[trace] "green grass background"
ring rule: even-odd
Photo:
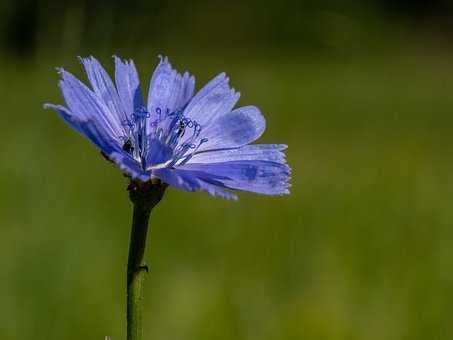
[[[198,88],[218,72],[227,71],[235,88],[242,92],[240,105],[255,104],[261,108],[267,118],[267,130],[260,142],[288,143],[288,160],[293,170],[291,196],[267,197],[241,193],[239,202],[222,201],[200,193],[186,193],[171,189],[152,215],[147,259],[151,269],[145,287],[145,339],[244,340],[337,339],[352,340],[451,339],[453,335],[453,226],[453,127],[453,52],[443,47],[400,41],[369,50],[315,54],[297,50],[196,51],[168,46],[120,55],[134,58],[146,87],[159,53],[167,53],[178,70],[188,69],[196,75]],[[54,112],[41,109],[44,101],[61,102],[54,66],[62,66],[81,76],[83,73],[74,55],[45,55],[26,61],[4,57],[0,62],[0,339],[101,339],[108,334],[113,340],[125,338],[125,271],[131,210],[126,191],[126,181],[117,169],[105,161],[89,143],[66,126]],[[97,55],[111,69],[111,51],[100,50]]]

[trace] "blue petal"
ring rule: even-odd
[[[78,121],[90,121],[100,127],[108,135],[110,139],[115,140],[124,134],[123,128],[115,115],[108,108],[90,89],[71,74],[62,69],[60,71],[62,78],[59,83],[61,89],[66,103],[74,118]]]
[[[134,179],[136,179],[145,182],[149,180],[152,175],[148,172],[144,171],[139,163],[128,154],[123,151],[118,151],[116,152],[112,152],[108,154],[109,159],[116,163],[121,170],[128,175]]]
[[[182,75],[172,68],[167,57],[161,58],[160,62],[153,74],[151,79],[148,97],[148,111],[152,117],[156,114],[157,110],[159,110],[163,113],[170,113],[182,109],[187,103],[192,96],[195,83],[195,78],[186,72]]]
[[[78,121],[71,113],[71,112],[64,107],[59,105],[45,104],[45,108],[50,108],[56,110],[67,123],[76,130],[84,135],[94,144],[125,173],[135,179],[146,181],[150,179],[150,173],[142,170],[141,165],[128,154],[118,147],[116,141],[110,140],[108,136],[103,132],[101,127],[89,120],[85,121]]]
[[[183,179],[174,169],[162,168],[164,169],[159,169],[151,171],[153,175],[161,179],[161,180],[169,185],[182,190],[191,192],[196,191],[200,189],[200,185],[196,179],[191,177],[187,177]]]
[[[173,149],[168,146],[160,141],[159,139],[154,138],[149,140],[149,146],[148,151],[146,157],[146,163],[147,167],[149,167],[164,163],[171,159],[173,153]]]
[[[66,108],[60,105],[49,104],[45,104],[43,108],[48,108],[53,109],[58,112],[65,122],[69,124],[73,128],[80,133],[84,135],[97,147],[107,155],[116,150],[120,150],[119,146],[116,140],[112,140],[108,134],[103,127],[98,124],[90,119],[82,121],[76,117]]]
[[[153,170],[153,174],[169,185],[182,190],[191,192],[196,191],[203,191],[207,192],[211,195],[217,197],[234,200],[237,200],[237,196],[232,193],[227,191],[223,189],[219,186],[203,179],[198,176],[197,172],[185,171],[181,171],[177,169],[161,169],[157,170]]]
[[[107,155],[115,151],[120,150],[117,141],[110,139],[108,135],[103,131],[102,127],[98,125],[92,121],[88,121],[84,122],[79,123],[82,133],[87,136],[89,140],[93,142],[97,147]]]
[[[215,163],[231,161],[248,161],[255,160],[268,161],[280,163],[285,163],[285,155],[283,152],[288,146],[281,144],[256,144],[254,145],[248,145],[238,148],[214,150],[197,153],[187,163]]]
[[[204,86],[193,98],[189,103],[184,111],[185,116],[195,121],[202,126],[202,130],[205,128],[218,117],[231,111],[238,100],[239,100],[240,94],[231,89],[229,85],[229,80],[224,73],[221,73]]]
[[[100,98],[111,113],[111,118],[116,120],[119,124],[126,119],[125,110],[111,78],[99,62],[93,56],[88,58],[80,58],[81,61],[84,67],[95,94]]]
[[[209,183],[209,181],[206,181],[202,179],[198,179],[201,185],[201,190],[206,192],[210,194],[212,196],[230,200],[238,200],[238,199],[237,195],[223,189],[219,186],[218,185]]]
[[[211,178],[224,187],[230,189],[236,189],[270,195],[275,195],[288,194],[290,169],[286,164],[266,161],[232,161],[230,162],[207,164],[199,164],[191,163],[177,168],[181,171],[198,172],[198,176],[205,176],[204,179],[208,180]]]
[[[65,107],[61,105],[57,105],[49,103],[47,103],[43,105],[45,109],[51,109],[55,110],[70,127],[74,129],[80,133],[83,133],[79,122],[75,119],[70,111]]]
[[[219,117],[206,129],[201,131],[200,137],[207,138],[207,142],[201,145],[198,151],[218,149],[235,148],[243,146],[252,142],[259,138],[265,129],[265,120],[260,111],[255,106],[245,106],[237,109],[229,113]]]
[[[131,60],[127,61],[123,61],[116,56],[114,56],[115,66],[115,79],[116,85],[120,99],[126,114],[129,116],[143,108],[144,104],[138,74],[133,61]]]

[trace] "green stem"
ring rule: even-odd
[[[129,254],[127,268],[127,340],[142,340],[143,288],[144,280],[148,269],[144,261],[144,257],[146,246],[146,241],[150,214],[155,205],[160,201],[165,191],[166,185],[159,182],[150,182],[145,183],[139,182],[131,182],[129,188],[130,198],[133,205],[133,214],[132,227],[130,239]]]

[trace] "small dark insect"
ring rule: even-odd
[[[125,151],[129,153],[132,153],[134,149],[132,145],[132,143],[130,139],[128,139],[124,144],[122,148]]]
[[[182,120],[179,123],[178,132],[177,130],[177,135],[178,137],[182,137],[184,134],[186,125],[185,124]]]

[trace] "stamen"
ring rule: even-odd
[[[199,143],[198,146],[196,146],[192,152],[186,156],[182,158],[182,160],[178,165],[182,166],[183,165],[187,163],[193,156],[202,144],[208,141],[208,139],[206,138],[202,138]]]
[[[156,107],[155,112],[155,119],[151,122],[146,122],[151,116],[145,108],[141,108],[135,112],[122,123],[126,128],[127,135],[121,139],[124,141],[123,150],[129,153],[138,161],[142,164],[143,169],[149,170],[166,167],[171,167],[177,164],[182,165],[188,162],[203,143],[207,143],[207,138],[199,138],[200,134],[202,130],[202,126],[196,121],[184,116],[182,110],[171,111],[167,108]],[[160,154],[161,150],[166,150],[165,153]],[[145,164],[148,160],[152,164]],[[151,130],[147,132],[147,128]]]
[[[124,120],[123,119],[122,124],[125,128],[126,136],[121,136],[120,138],[124,143],[122,147],[124,151],[125,151],[132,155],[135,159],[141,163],[144,168],[145,164],[145,158],[147,146],[147,142],[146,119],[150,118],[150,115],[143,106]]]

